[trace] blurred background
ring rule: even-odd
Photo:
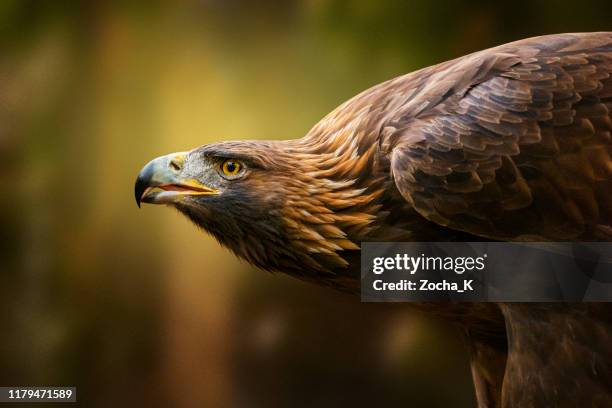
[[[301,137],[325,114],[350,97],[376,83],[416,69],[508,41],[545,33],[611,30],[612,1],[606,0],[561,1],[517,0],[511,2],[414,0],[401,2],[328,0],[252,1],[240,0],[124,1],[51,1],[3,0],[0,9],[0,385],[75,385],[83,407],[223,407],[350,406],[473,407],[474,403],[467,353],[455,329],[399,304],[360,304],[359,299],[251,268],[234,257],[174,211],[161,207],[136,208],[132,186],[139,169],[152,157],[220,140]]]

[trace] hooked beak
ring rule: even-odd
[[[140,208],[141,202],[155,204],[170,204],[180,200],[187,196],[212,195],[218,194],[218,191],[202,184],[194,179],[188,179],[181,177],[181,172],[187,156],[187,152],[180,152],[171,154],[157,158],[148,163],[140,172],[135,184],[135,199]]]

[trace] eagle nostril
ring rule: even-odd
[[[176,161],[177,160],[171,160],[169,165],[170,165],[171,168],[176,171],[180,171],[181,169],[181,164]]]

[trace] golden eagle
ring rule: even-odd
[[[358,292],[361,241],[452,241],[457,240],[554,241],[612,241],[612,32],[543,36],[510,43],[429,67],[379,84],[350,99],[320,121],[299,140],[222,142],[158,158],[145,165],[136,182],[136,202],[172,205],[238,255],[260,268],[288,273],[299,278],[346,291]],[[462,326],[469,340],[477,399],[481,407],[509,407],[612,406],[612,308],[607,304],[532,304],[456,303],[419,306],[451,318]]]

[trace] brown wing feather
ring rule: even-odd
[[[391,161],[392,171],[397,187],[406,200],[424,217],[443,226],[494,239],[612,239],[612,209],[612,32],[539,37],[481,52],[435,67],[421,88],[403,108],[397,109],[386,124],[394,129],[387,142],[392,146]]]
[[[571,304],[523,304],[516,303],[501,305],[506,321],[509,351],[504,378],[501,407],[610,407],[612,399],[612,310],[611,304],[601,303]]]

